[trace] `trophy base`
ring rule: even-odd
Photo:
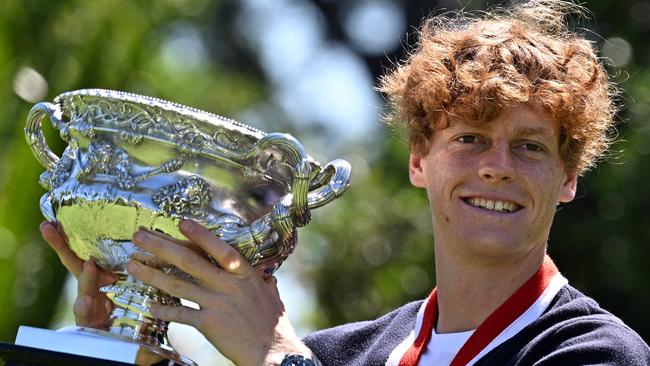
[[[116,338],[110,332],[88,328],[78,327],[67,327],[57,331],[21,326],[16,337],[16,346],[28,347],[40,350],[95,359],[101,362],[89,364],[102,364],[102,362],[110,361],[120,364],[153,365],[157,364],[166,365],[189,366],[198,366],[195,362],[181,355],[171,348],[164,345],[157,347]],[[20,362],[15,365],[22,365]]]
[[[0,342],[0,364],[7,366],[132,366],[132,364],[113,361],[103,359],[58,352],[18,345],[12,343]]]

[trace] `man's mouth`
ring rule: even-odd
[[[472,206],[494,211],[500,212],[509,213],[517,211],[522,208],[522,207],[515,203],[506,201],[492,200],[487,199],[483,198],[473,197],[467,197],[462,199],[467,203]]]

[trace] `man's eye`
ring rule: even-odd
[[[478,142],[478,138],[476,136],[470,135],[463,135],[458,138],[457,141],[462,142],[460,143],[470,144]]]
[[[533,143],[526,143],[521,146],[526,150],[536,152],[543,151],[543,149],[540,145]]]

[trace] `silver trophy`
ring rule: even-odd
[[[105,331],[80,328],[81,332],[103,335],[137,344],[141,349],[183,365],[194,365],[192,361],[176,352],[164,342],[168,324],[152,316],[148,309],[152,303],[179,304],[179,299],[130,277],[124,267],[135,253],[145,254],[130,241],[133,233],[142,227],[182,239],[177,226],[182,218],[190,218],[199,222],[238,250],[263,275],[271,275],[294,249],[297,240],[296,229],[310,222],[310,210],[326,204],[342,194],[349,185],[351,169],[345,160],[335,160],[323,166],[309,156],[299,142],[288,134],[263,132],[230,119],[159,99],[110,90],[89,89],[64,93],[56,97],[53,103],[38,103],[30,110],[25,131],[27,140],[37,159],[46,169],[39,182],[48,191],[40,200],[41,210],[46,219],[60,223],[74,252],[83,260],[91,259],[103,268],[118,274],[119,281],[101,289],[114,303],[110,329]],[[68,145],[60,158],[49,149],[42,132],[41,122],[46,115]],[[175,267],[169,266],[163,269],[172,275],[190,277]]]

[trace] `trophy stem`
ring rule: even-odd
[[[111,285],[100,288],[115,305],[109,320],[110,332],[117,337],[154,347],[159,347],[163,344],[167,334],[168,322],[153,317],[150,311],[150,305],[156,303],[167,305],[180,305],[180,300],[154,287],[145,284],[129,275],[120,274],[118,281]]]

